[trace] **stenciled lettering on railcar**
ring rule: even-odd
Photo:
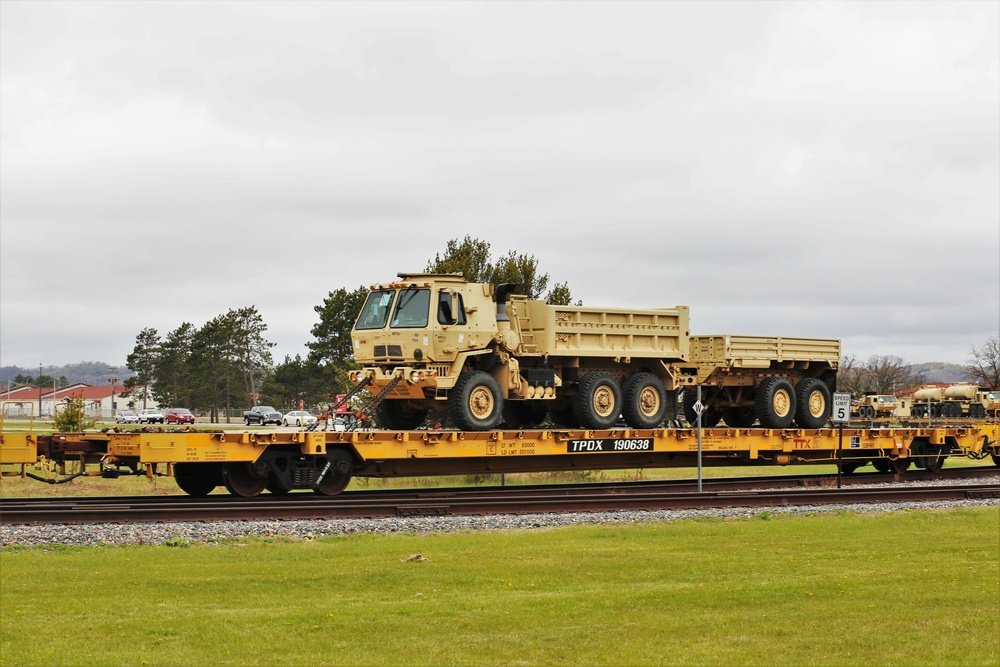
[[[654,440],[650,438],[606,438],[604,439],[594,439],[568,440],[567,453],[615,452],[654,451]]]

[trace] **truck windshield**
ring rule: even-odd
[[[384,328],[387,320],[389,311],[395,292],[394,290],[378,290],[370,293],[364,305],[354,328],[359,330],[368,329],[380,329]]]
[[[390,324],[390,328],[419,328],[427,326],[430,301],[430,289],[419,289],[409,288],[401,290]]]

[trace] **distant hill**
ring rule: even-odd
[[[926,363],[914,364],[908,367],[917,379],[919,378],[920,383],[951,383],[967,381],[970,379],[964,374],[963,366],[958,364],[938,362],[924,362]]]
[[[119,384],[135,374],[124,367],[110,365],[106,363],[85,361],[79,363],[60,366],[43,366],[41,373],[58,379],[64,376],[69,384],[81,382],[93,385],[105,385],[109,376],[117,377]],[[6,387],[8,380],[12,381],[18,375],[25,375],[33,378],[39,375],[39,367],[32,367],[5,366],[0,368],[0,384]]]

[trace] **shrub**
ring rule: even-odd
[[[56,432],[73,433],[77,433],[92,428],[96,425],[97,421],[89,417],[86,412],[84,402],[81,394],[70,399],[68,403],[61,409],[56,410],[55,418],[54,419]]]

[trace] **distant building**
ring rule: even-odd
[[[142,387],[132,391],[128,397],[122,398],[123,387],[110,385],[94,386],[84,383],[78,383],[54,389],[23,386],[0,389],[0,402],[3,406],[2,413],[5,418],[23,418],[38,417],[51,419],[58,406],[64,405],[74,398],[82,397],[87,414],[96,418],[112,419],[117,411],[130,409],[135,410],[142,408],[142,397],[134,398],[131,394],[141,394]],[[159,404],[150,397],[145,404],[147,408],[160,408]]]

